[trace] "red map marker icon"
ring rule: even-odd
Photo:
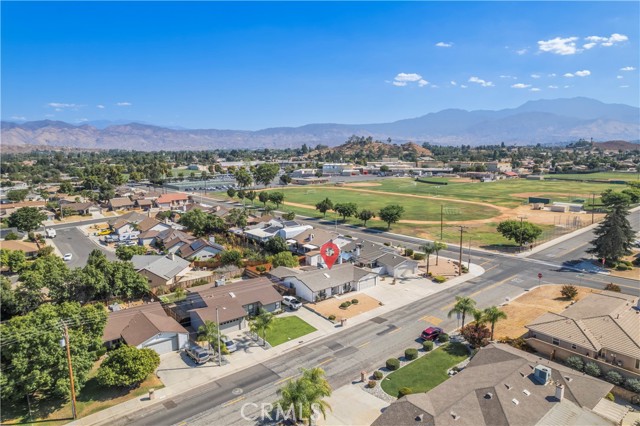
[[[321,246],[320,250],[320,254],[329,270],[334,265],[340,254],[340,250],[338,246],[331,241],[330,241]]]

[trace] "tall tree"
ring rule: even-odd
[[[285,240],[279,236],[275,236],[267,241],[264,245],[265,250],[271,254],[275,254],[288,251],[288,247]]]
[[[495,325],[498,321],[503,319],[507,319],[507,314],[496,306],[492,306],[485,309],[483,313],[485,320],[491,324],[491,340],[494,340],[494,335]]]
[[[430,259],[430,255],[434,253],[436,251],[435,244],[432,242],[428,242],[421,246],[421,249],[425,252],[426,256],[426,267],[427,276],[429,273]]]
[[[24,201],[24,200],[27,196],[29,194],[29,190],[27,189],[24,189],[20,190],[12,190],[8,191],[6,195],[7,199],[15,203]]]
[[[631,200],[630,195],[608,190],[602,194],[601,200],[607,209],[607,213],[604,220],[594,231],[596,238],[590,243],[594,246],[587,252],[597,255],[599,258],[614,262],[627,255],[631,254],[632,244],[635,238],[635,232],[631,226],[628,219],[629,211]]]
[[[148,251],[146,247],[138,245],[133,246],[120,246],[116,248],[116,256],[119,260],[126,261],[131,260],[134,255],[143,255]]]
[[[280,183],[283,185],[287,185],[291,183],[292,181],[292,179],[290,175],[288,174],[282,174],[279,179]]]
[[[285,197],[283,192],[275,191],[273,192],[269,192],[269,201],[270,201],[276,204],[276,208],[279,208],[280,206],[284,201]]]
[[[392,204],[385,207],[381,209],[379,213],[379,217],[385,222],[386,222],[388,226],[387,230],[390,230],[391,224],[398,222],[401,218],[404,212],[404,207],[396,204]]]
[[[253,177],[252,176],[246,169],[242,168],[239,168],[234,174],[236,181],[241,188],[246,188],[252,185],[253,181]]]
[[[443,242],[436,241],[433,243],[436,255],[436,266],[438,265],[439,259],[439,251],[442,250],[446,250],[448,246],[447,245],[447,244]]]
[[[521,246],[532,243],[542,234],[542,228],[532,223],[525,221],[507,220],[499,223],[497,230],[499,232],[507,239],[513,240]]]
[[[326,219],[326,213],[334,208],[333,202],[332,202],[328,197],[323,200],[319,202],[315,205],[316,210],[320,211]]]
[[[207,341],[209,345],[209,350],[214,350],[217,354],[219,350],[218,345],[218,340],[221,340],[221,345],[225,345],[222,341],[226,336],[222,335],[217,324],[214,322],[206,319],[205,323],[198,328],[198,334],[199,338]],[[226,349],[222,348],[221,350],[223,351]]]
[[[281,409],[284,413],[292,414],[294,418],[290,419],[297,423],[307,420],[311,420],[317,414],[313,411],[317,408],[326,419],[326,410],[332,407],[323,399],[330,396],[332,392],[331,388],[325,377],[325,372],[321,369],[317,367],[310,370],[302,369],[302,376],[298,379],[289,381],[278,391],[280,398],[275,405]],[[287,411],[292,407],[291,412]]]
[[[256,183],[261,184],[268,187],[275,178],[280,170],[280,166],[275,163],[263,163],[256,167],[253,173],[253,177]]]
[[[258,198],[260,202],[262,202],[264,207],[266,207],[266,204],[269,200],[269,193],[265,191],[261,191],[260,193],[259,191]]]
[[[357,204],[351,202],[347,203],[339,203],[334,206],[334,210],[343,217],[343,221],[346,221],[347,216],[348,217],[355,216],[357,213]]]
[[[184,226],[197,237],[201,237],[210,233],[212,229],[211,222],[211,215],[198,208],[194,208],[180,216],[179,223]]]
[[[104,386],[131,387],[139,384],[145,380],[160,364],[160,359],[158,353],[152,349],[148,348],[139,349],[133,346],[124,345],[109,353],[107,359],[103,361],[99,368],[96,376],[98,383]]]
[[[450,318],[454,314],[461,314],[462,320],[462,329],[465,324],[466,314],[474,311],[476,303],[474,300],[469,297],[464,296],[456,296],[456,302],[453,308],[448,312],[447,317]]]
[[[373,211],[366,209],[364,209],[359,212],[358,213],[358,219],[363,220],[363,224],[366,228],[366,223],[376,215]]]
[[[7,220],[10,227],[15,227],[22,231],[29,232],[33,231],[41,227],[43,221],[48,217],[36,207],[22,207],[11,214]]]

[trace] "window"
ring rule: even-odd
[[[573,345],[572,343],[571,348],[575,350],[576,348],[577,350],[577,347],[574,343]]]
[[[560,346],[559,345],[559,339],[557,338],[552,338],[552,344]]]
[[[636,369],[640,369],[640,359],[636,359],[635,367]]]

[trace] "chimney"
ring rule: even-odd
[[[359,257],[360,255],[360,248],[358,245],[356,248],[356,256]]]
[[[560,384],[556,386],[555,394],[555,398],[560,402],[564,401],[563,400],[564,394],[564,385]]]
[[[208,238],[209,243],[214,244],[215,244],[215,237],[214,235],[210,235]]]
[[[169,254],[168,257],[171,261],[175,261],[175,252],[174,254],[173,252]]]

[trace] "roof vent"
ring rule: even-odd
[[[493,393],[489,392],[487,392],[484,397],[486,399],[492,399],[493,397]]]
[[[452,411],[451,410],[450,414],[454,420],[457,420],[461,417],[458,414]]]
[[[525,390],[524,388],[523,393],[524,394],[527,396],[531,395],[530,394],[530,390],[529,392],[526,388]]]
[[[509,390],[513,387],[509,384],[505,384],[506,388]]]
[[[417,421],[421,421],[419,422],[423,421],[424,415],[425,414],[419,414],[416,418],[415,420]]]
[[[229,292],[229,296],[232,298],[235,298],[236,296],[233,292]]]
[[[512,402],[516,405],[519,405],[519,401],[518,400],[514,398],[513,400],[512,398]]]
[[[325,273],[323,273],[324,276],[329,279],[330,278],[329,274]]]

